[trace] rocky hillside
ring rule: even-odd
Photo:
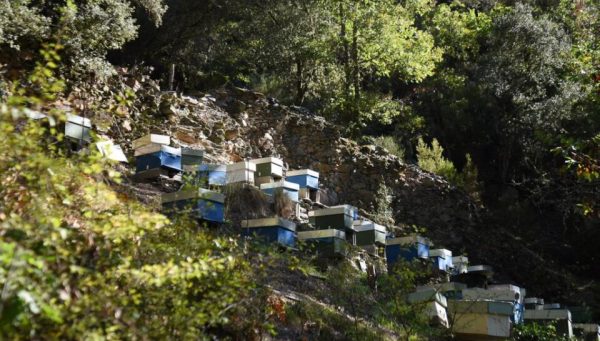
[[[135,79],[125,74],[123,81],[136,91],[141,100],[132,107],[131,113],[111,122],[104,132],[120,144],[132,155],[130,141],[150,132],[171,135],[177,144],[202,148],[208,161],[218,163],[236,162],[244,159],[279,155],[287,162],[290,169],[310,168],[320,172],[321,190],[321,202],[327,205],[346,203],[360,207],[363,215],[368,216],[378,205],[377,191],[383,183],[391,196],[391,205],[398,232],[420,229],[439,246],[447,247],[457,253],[467,253],[473,264],[488,264],[495,267],[498,281],[516,283],[527,288],[530,294],[551,297],[577,305],[583,298],[589,302],[589,288],[574,290],[578,284],[584,284],[586,279],[573,277],[568,271],[562,271],[559,259],[553,259],[552,254],[541,254],[528,247],[529,243],[518,235],[488,221],[485,210],[472,201],[464,191],[451,185],[442,178],[401,160],[376,145],[362,145],[343,137],[338,128],[319,116],[300,107],[287,107],[259,93],[232,87],[204,94],[182,95],[171,92],[161,92],[158,86],[149,79]],[[176,184],[133,184],[129,189],[143,201],[152,202],[159,191],[176,190]]]

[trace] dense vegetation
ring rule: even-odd
[[[151,66],[167,88],[169,70],[175,64],[175,88],[184,92],[204,91],[231,84],[259,90],[288,104],[308,107],[342,126],[346,134],[363,143],[376,143],[463,188],[487,210],[486,223],[530,236],[549,235],[548,252],[562,252],[571,271],[597,280],[598,247],[593,243],[600,235],[600,3],[595,0],[453,0],[267,0],[263,1],[115,0],[6,0],[0,7],[0,197],[0,338],[35,339],[195,339],[209,334],[234,337],[268,330],[277,311],[262,281],[267,262],[284,262],[275,255],[251,263],[252,253],[227,236],[196,232],[192,221],[170,221],[116,192],[120,177],[94,155],[66,155],[56,145],[62,138],[55,127],[23,119],[30,110],[46,111],[61,123],[60,100],[74,92],[100,92],[114,75],[114,65]],[[410,309],[393,299],[417,280],[411,270],[381,281],[380,297],[364,296],[381,313],[355,311],[357,315],[377,315],[378,321],[398,334],[428,335],[429,331]],[[118,116],[135,95],[120,92],[88,104]],[[315,308],[308,305],[289,312],[296,320],[315,316]],[[366,290],[366,278],[346,278],[353,291]],[[355,323],[357,340],[370,332]],[[338,301],[352,303],[343,291]],[[565,245],[576,245],[565,251],[556,251]],[[388,220],[390,212],[377,212]]]

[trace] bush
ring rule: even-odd
[[[405,153],[404,149],[397,143],[396,139],[392,136],[380,136],[374,139],[375,145],[384,148],[391,154],[397,156],[400,160],[404,160]]]
[[[458,173],[452,162],[444,157],[443,154],[444,149],[435,138],[432,140],[431,147],[424,142],[422,138],[419,138],[417,146],[417,150],[418,164],[422,169],[444,177],[453,183],[456,183],[458,177]]]

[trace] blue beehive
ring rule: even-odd
[[[165,194],[162,195],[162,204],[164,209],[169,212],[185,210],[189,210],[199,219],[213,222],[224,223],[224,204],[225,198],[223,194],[203,189],[198,190],[188,190]]]
[[[199,166],[199,170],[197,174],[200,183],[209,186],[224,186],[226,183],[226,165],[204,164]]]
[[[315,171],[308,169],[298,170],[288,171],[286,174],[286,180],[293,183],[298,184],[300,188],[309,188],[315,190],[319,190],[319,173]]]
[[[388,266],[393,264],[401,258],[407,261],[411,261],[415,259],[425,259],[429,257],[429,250],[431,243],[428,239],[417,235],[414,235],[405,237],[389,239],[386,240],[386,255]]]
[[[288,247],[294,247],[296,243],[296,224],[290,221],[279,217],[274,217],[272,218],[267,218],[244,220],[241,222],[242,232],[242,236],[255,236],[269,243],[276,243]]]
[[[180,172],[181,170],[181,153],[180,149],[171,147],[162,144],[159,151],[147,154],[136,156],[136,172],[140,172],[160,168],[164,168]]]
[[[286,181],[277,181],[279,182],[268,183],[264,183],[260,185],[260,189],[267,194],[273,196],[276,190],[280,189],[294,202],[299,202],[299,186],[294,183]]]
[[[436,270],[449,273],[453,267],[452,255],[452,251],[445,249],[434,249],[429,251],[429,257],[433,260],[434,266]]]

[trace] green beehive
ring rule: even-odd
[[[383,226],[367,220],[358,220],[353,222],[353,245],[361,246],[376,245],[374,244],[385,246],[386,230],[385,226]]]
[[[314,251],[321,256],[330,257],[346,255],[345,254],[347,246],[345,238],[346,238],[345,233],[342,231],[334,229],[328,229],[324,230],[304,231],[296,233],[299,241],[302,241],[314,248]]]
[[[309,212],[309,220],[319,229],[335,229],[343,231],[352,229],[354,220],[356,215],[356,210],[353,206],[347,205],[340,205],[324,209],[317,210]]]
[[[281,179],[283,176],[283,162],[281,159],[273,157],[265,157],[267,158],[255,159],[249,161],[256,165],[256,170],[255,177],[259,178],[262,177],[271,177],[276,180],[277,179]]]
[[[184,171],[193,172],[198,172],[199,168],[203,161],[203,154],[205,153],[201,150],[185,147],[181,147],[181,159],[182,167]]]

